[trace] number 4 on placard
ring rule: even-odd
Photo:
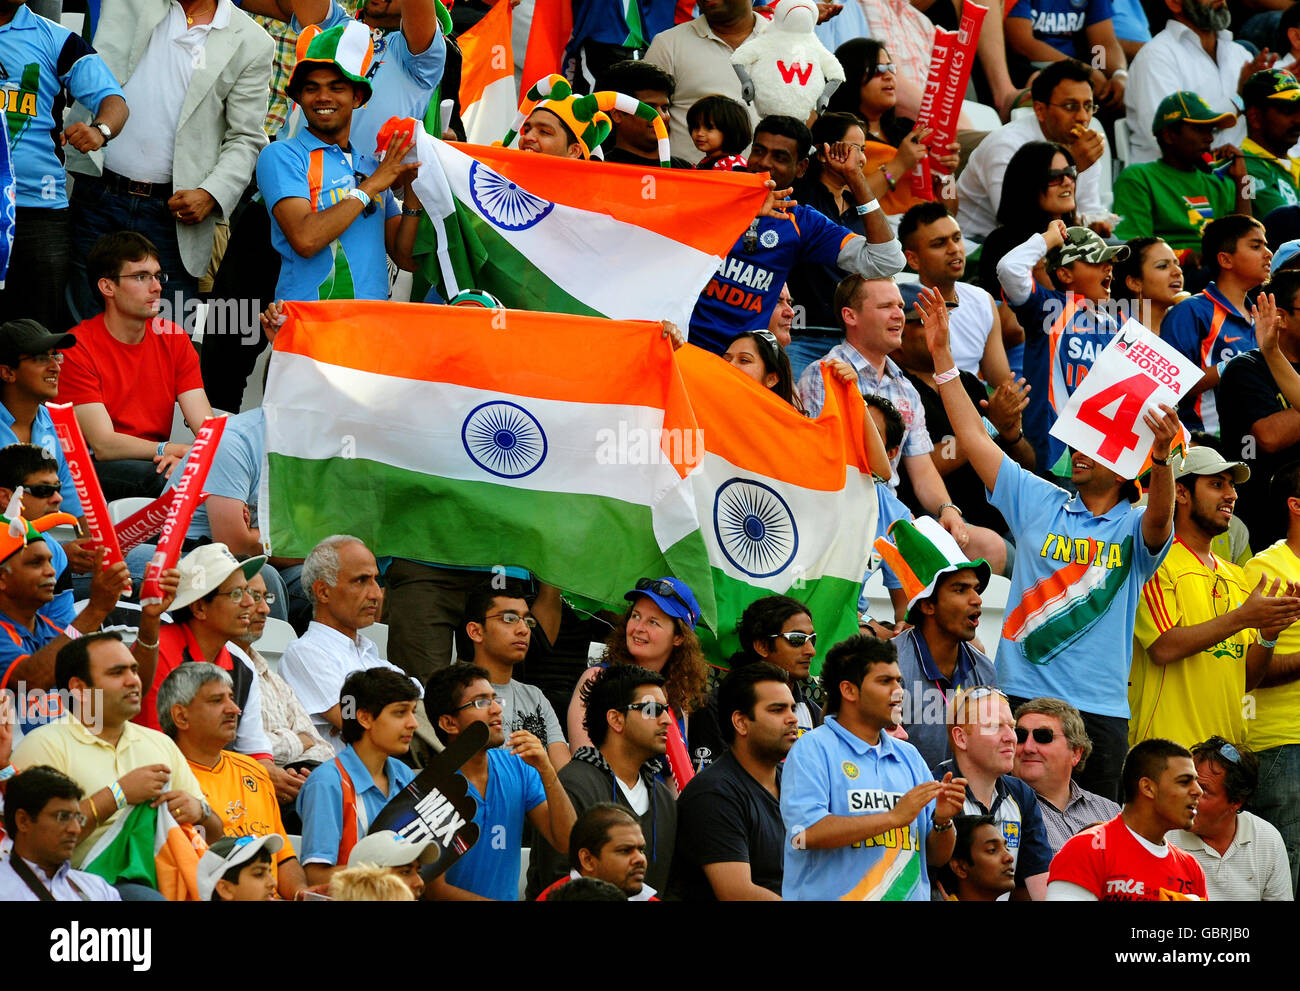
[[[1082,403],[1077,414],[1080,421],[1098,431],[1103,437],[1098,453],[1101,457],[1114,463],[1124,451],[1137,447],[1139,439],[1133,428],[1148,398],[1157,387],[1157,381],[1145,375],[1137,374],[1110,385]],[[1118,402],[1118,408],[1113,416],[1107,414],[1106,410]]]

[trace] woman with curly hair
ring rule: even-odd
[[[611,630],[601,664],[586,669],[575,688],[567,714],[569,744],[573,752],[592,743],[583,726],[584,706],[580,696],[582,688],[600,668],[613,664],[634,664],[663,675],[666,681],[665,692],[685,741],[688,728],[687,716],[703,702],[707,681],[707,668],[704,655],[694,629],[700,615],[698,604],[691,589],[679,579],[667,577],[658,579],[643,578],[624,596],[632,605]]]

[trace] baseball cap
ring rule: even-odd
[[[1079,261],[1097,264],[1118,260],[1123,260],[1128,257],[1129,249],[1127,245],[1109,245],[1097,233],[1086,227],[1074,226],[1066,228],[1066,238],[1063,244],[1048,252],[1047,260],[1049,271]]]
[[[1297,261],[1300,254],[1300,239],[1294,239],[1281,244],[1273,255],[1270,267],[1270,274],[1275,275],[1280,271],[1290,266],[1291,263]]]
[[[197,547],[178,562],[180,581],[176,598],[168,611],[174,611],[197,601],[216,589],[235,571],[242,569],[245,577],[249,580],[259,572],[267,559],[265,555],[259,555],[242,562],[238,561],[225,544],[215,542]]]
[[[1194,446],[1186,450],[1181,467],[1175,468],[1174,475],[1176,480],[1189,476],[1216,475],[1231,471],[1233,484],[1241,484],[1250,478],[1250,468],[1242,462],[1229,462],[1210,446]]]
[[[393,830],[381,830],[367,835],[358,841],[349,854],[348,865],[370,864],[382,867],[401,867],[418,860],[423,865],[434,863],[442,853],[436,841],[413,842],[402,837]]]
[[[906,321],[911,322],[924,320],[924,316],[916,305],[921,296],[921,292],[925,287],[918,282],[907,282],[897,284],[903,299],[903,305]],[[945,301],[947,309],[954,309],[959,305],[957,301]]]
[[[197,868],[197,884],[200,901],[210,901],[217,883],[227,872],[252,860],[262,848],[266,848],[272,857],[282,849],[285,840],[278,834],[271,833],[263,836],[223,837],[212,843],[200,859]]]
[[[76,344],[76,336],[70,333],[53,334],[39,321],[29,318],[22,318],[0,324],[0,364],[16,368],[20,357],[47,353],[52,350],[66,350]]]
[[[1300,82],[1288,70],[1272,68],[1256,72],[1248,78],[1241,91],[1244,105],[1257,107],[1269,104],[1293,104],[1300,100]],[[1283,109],[1298,109],[1292,107]]]
[[[635,588],[624,595],[627,601],[634,602],[641,597],[648,597],[658,605],[667,615],[683,620],[691,629],[699,622],[700,610],[698,603],[691,589],[681,580],[669,577],[657,579],[643,578],[637,581]]]
[[[1236,120],[1236,114],[1229,112],[1216,114],[1200,96],[1191,91],[1180,91],[1164,98],[1158,106],[1152,125],[1152,133],[1158,134],[1164,127],[1179,123],[1210,124],[1220,128],[1232,127]]]

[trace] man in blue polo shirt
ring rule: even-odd
[[[1205,290],[1169,309],[1161,325],[1159,335],[1188,359],[1205,370],[1205,374],[1180,403],[1179,412],[1185,426],[1192,431],[1203,430],[1218,437],[1221,427],[1218,407],[1220,374],[1230,359],[1257,347],[1251,305],[1246,294],[1269,279],[1272,256],[1263,224],[1252,217],[1234,214],[1210,222],[1202,235],[1202,263],[1216,274]],[[1235,445],[1239,438],[1225,438]]]
[[[1163,415],[1147,412],[1143,420],[1154,435],[1147,507],[1135,506],[1136,486],[1080,452],[1070,452],[1071,481],[1077,492],[1074,496],[1016,465],[987,435],[981,417],[957,379],[949,343],[946,307],[941,297],[926,289],[919,304],[926,312],[925,329],[941,397],[959,443],[1017,539],[1009,606],[996,656],[998,683],[1015,704],[1042,695],[1064,699],[1079,709],[1096,748],[1079,785],[1107,797],[1117,797],[1124,757],[1127,753],[1128,683],[1136,612],[1144,584],[1152,578],[1172,543],[1174,484],[1168,461],[1172,441],[1181,434],[1175,410],[1161,405]]]
[[[892,277],[906,265],[902,250],[860,170],[849,185],[859,212],[865,219],[867,237],[855,234],[811,208],[797,205],[786,220],[760,215],[736,243],[700,296],[690,321],[690,343],[721,355],[735,335],[751,328],[767,326],[791,269],[798,263],[807,262],[836,266],[844,273],[857,273],[869,279]],[[789,188],[806,170],[813,137],[805,125],[794,118],[773,115],[758,123],[747,168],[750,173],[768,172],[779,190]]]
[[[456,772],[467,778],[469,793],[477,803],[474,821],[479,827],[479,840],[443,875],[432,880],[425,897],[440,900],[518,900],[523,827],[526,819],[552,848],[562,853],[568,850],[569,835],[576,818],[572,803],[548,757],[546,750],[538,738],[524,729],[505,734],[502,706],[485,668],[459,662],[434,673],[426,683],[425,711],[441,743],[448,744],[475,721],[488,724],[489,743]]]
[[[272,216],[272,241],[284,260],[276,290],[277,299],[388,299],[387,252],[402,269],[414,270],[413,250],[420,205],[409,185],[419,163],[403,161],[414,141],[395,137],[382,163],[367,177],[360,149],[350,143],[352,113],[370,98],[372,90],[365,73],[374,56],[369,31],[354,20],[314,35],[297,65],[287,89],[301,107],[307,126],[296,137],[271,143],[259,156],[257,171],[258,186]],[[390,191],[394,185],[406,187],[403,210]]]
[[[786,832],[782,897],[787,900],[929,900],[927,864],[946,864],[953,848],[952,816],[961,813],[966,783],[947,774],[943,781],[935,781],[917,749],[887,732],[900,723],[903,685],[892,644],[862,634],[837,644],[826,656],[821,677],[826,696],[825,723],[798,739],[785,762],[779,803]]]
[[[0,80],[16,194],[16,221],[7,279],[0,273],[0,307],[0,321],[22,316],[32,317],[48,328],[66,327],[63,300],[69,270],[69,228],[63,146],[67,142],[83,153],[99,149],[122,130],[129,113],[122,91],[108,67],[86,41],[60,24],[31,12],[23,2],[0,3],[0,62],[5,76]],[[63,113],[71,99],[96,111],[91,124],[77,123],[63,130]]]

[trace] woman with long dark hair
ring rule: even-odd
[[[1007,165],[997,217],[998,225],[986,238],[980,253],[978,284],[998,300],[1003,297],[996,266],[1006,253],[1021,244],[1033,234],[1042,232],[1055,220],[1062,220],[1068,227],[1078,224],[1075,198],[1077,171],[1073,157],[1065,147],[1054,142],[1037,141],[1027,143],[1018,150]],[[1014,375],[1020,376],[1023,366],[1023,331],[1010,307],[1000,303],[999,310],[1007,346],[1008,361]],[[1035,279],[1046,288],[1052,288],[1044,264],[1035,270]],[[1005,331],[1012,327],[1019,335],[1019,344],[1009,338]]]
[[[1130,250],[1127,258],[1117,261],[1113,267],[1112,294],[1114,298],[1129,301],[1128,315],[1139,322],[1158,335],[1164,315],[1173,306],[1190,296],[1184,289],[1183,273],[1173,249],[1160,237],[1144,236],[1127,241]]]

